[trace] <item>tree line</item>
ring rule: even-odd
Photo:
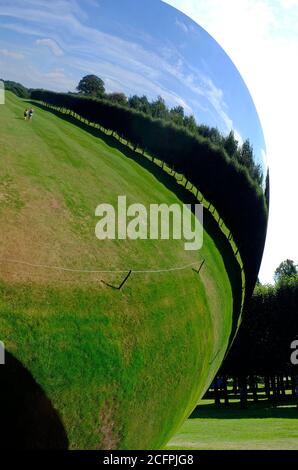
[[[260,185],[263,183],[263,176],[261,166],[255,162],[253,147],[247,138],[241,146],[236,138],[233,130],[225,137],[217,128],[208,126],[204,124],[198,124],[194,116],[185,114],[185,110],[182,106],[178,106],[171,108],[167,107],[164,99],[159,95],[156,100],[149,101],[146,95],[140,96],[135,95],[128,97],[123,92],[106,93],[104,81],[100,78],[94,75],[87,75],[80,80],[77,88],[78,92],[83,95],[107,100],[112,103],[127,107],[145,114],[154,118],[163,120],[168,122],[172,122],[178,126],[183,127],[193,133],[211,140],[215,144],[224,148],[228,155],[233,158],[248,169],[251,177]]]
[[[274,403],[279,395],[284,395],[287,378],[293,376],[293,383],[287,385],[294,389],[298,384],[295,377],[298,376],[298,365],[291,362],[292,351],[291,346],[294,340],[298,340],[298,276],[297,265],[291,260],[286,260],[275,270],[275,285],[262,285],[258,282],[251,300],[244,309],[243,320],[236,338],[217,375],[226,383],[227,377],[234,378],[234,381],[241,390],[241,400],[244,405],[247,397],[247,387],[249,386],[256,395],[256,383],[261,377],[265,386],[266,394],[270,397],[270,389]],[[228,399],[226,387],[224,383],[225,398]],[[256,402],[258,396],[254,396]]]
[[[139,147],[164,161],[173,169],[184,174],[218,210],[226,224],[231,230],[245,265],[248,291],[251,293],[255,283],[264,244],[267,222],[269,198],[269,177],[267,173],[265,196],[260,185],[262,178],[261,170],[254,162],[253,150],[248,140],[240,147],[232,132],[226,137],[222,136],[218,130],[204,125],[197,125],[193,117],[185,116],[183,108],[168,109],[161,98],[150,103],[146,97],[133,96],[128,98],[122,93],[106,93],[103,80],[93,75],[86,75],[79,83],[77,89],[78,93],[56,93],[43,90],[29,89],[18,83],[11,81],[4,81],[6,88],[23,98],[31,97],[78,114],[87,120],[98,124],[117,133],[133,143],[135,147]]]
[[[15,95],[20,97],[21,98],[29,99],[30,98],[32,89],[27,88],[21,84],[13,81],[0,79],[4,84],[6,90],[13,92]]]
[[[44,102],[57,108],[70,110],[91,123],[95,123],[116,133],[130,142],[135,148],[140,148],[163,161],[171,168],[179,173],[184,174],[188,181],[200,189],[205,198],[213,204],[232,233],[241,255],[245,267],[248,289],[251,293],[256,280],[262,254],[265,238],[268,210],[263,191],[250,174],[246,167],[234,159],[230,158],[224,148],[215,144],[208,139],[197,134],[192,133],[187,129],[170,122],[152,117],[139,111],[112,103],[104,99],[96,99],[79,95],[58,93],[42,90],[33,90],[31,94],[32,99]]]
[[[264,176],[260,164],[256,163],[253,147],[247,138],[242,145],[237,141],[233,130],[226,136],[221,133],[217,128],[197,123],[194,115],[187,115],[183,107],[179,106],[169,108],[162,97],[158,96],[155,100],[149,101],[146,95],[140,96],[135,95],[128,97],[122,92],[107,93],[105,87],[104,81],[100,78],[94,75],[87,75],[80,80],[77,89],[78,93],[84,96],[95,98],[103,99],[111,103],[129,108],[143,113],[154,118],[172,122],[178,126],[183,127],[193,133],[208,139],[213,143],[224,148],[228,155],[247,168],[251,177],[260,185],[262,185]],[[22,98],[30,98],[33,89],[29,89],[16,82],[4,80],[5,88],[13,92],[18,96]]]

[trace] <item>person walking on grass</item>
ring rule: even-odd
[[[29,121],[31,121],[33,116],[34,111],[31,107],[28,113]]]
[[[27,120],[28,116],[28,109],[25,109],[24,114],[24,120]]]

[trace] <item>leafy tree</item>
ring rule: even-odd
[[[169,117],[174,123],[178,125],[183,126],[184,120],[184,109],[182,106],[179,106],[172,108],[169,113]]]
[[[150,106],[150,102],[149,102],[147,97],[144,94],[142,97],[136,96],[138,95],[133,95],[128,99],[128,103],[129,107],[138,111],[142,112],[146,114],[151,114]]]
[[[124,93],[114,92],[115,93],[106,94],[105,97],[107,99],[111,102],[117,104],[121,106],[125,106],[128,104],[128,100],[125,94]]]
[[[259,186],[263,183],[263,176],[261,166],[255,163],[253,148],[249,140],[250,139],[246,139],[243,144],[239,151],[235,154],[240,164],[248,169],[250,175],[254,181],[256,181]]]
[[[250,143],[249,139],[246,139],[243,144],[238,154],[238,158],[240,163],[247,168],[251,172],[254,166],[254,157],[253,148],[251,144]]]
[[[284,261],[280,263],[280,264],[275,271],[274,276],[275,282],[279,282],[280,281],[284,278],[289,278],[297,276],[298,273],[297,268],[293,260],[288,259]]]
[[[193,133],[197,133],[198,131],[197,124],[194,116],[192,115],[188,116],[185,116],[184,119],[183,123],[186,128],[191,132]]]
[[[77,87],[77,90],[82,94],[94,97],[101,97],[103,96],[105,92],[105,88],[103,80],[95,75],[85,75],[80,81]]]
[[[152,117],[162,119],[166,119],[168,116],[168,109],[163,98],[160,95],[155,102],[154,100],[151,104],[151,113]]]
[[[262,169],[260,164],[257,164],[253,163],[250,170],[250,173],[253,179],[261,186],[263,181],[263,174]],[[268,206],[269,208],[269,203]]]
[[[234,132],[232,129],[229,134],[224,140],[224,147],[229,156],[233,157],[236,153],[238,149],[238,142],[235,138]]]
[[[223,139],[221,134],[220,133],[217,128],[206,126],[208,125],[200,124],[197,129],[198,129],[198,133],[202,136],[209,139],[214,143],[218,145],[222,145],[222,143]]]
[[[5,89],[12,92],[17,96],[21,97],[22,98],[29,98],[30,96],[30,90],[25,87],[21,84],[13,81],[7,80],[0,80],[4,82]]]
[[[260,374],[266,376],[290,372],[292,368],[290,361],[290,344],[297,335],[298,331],[298,318],[297,314],[298,304],[298,277],[284,277],[282,281],[274,286],[257,286],[251,301],[246,307],[238,334],[234,343],[222,366],[222,371],[228,375],[243,376]]]

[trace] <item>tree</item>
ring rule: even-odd
[[[128,103],[129,107],[133,109],[137,110],[146,114],[150,114],[150,104],[147,97],[144,95],[141,97],[136,96],[138,95],[134,95],[130,97],[129,96]]]
[[[263,173],[262,168],[260,164],[256,164],[254,163],[251,170],[251,175],[256,182],[257,182],[259,186],[262,186],[263,180]],[[269,204],[266,205],[269,207]],[[267,203],[267,198],[266,201]]]
[[[217,128],[211,127],[208,126],[204,124],[200,124],[197,128],[199,134],[206,138],[210,139],[212,142],[218,145],[222,145],[223,138]]]
[[[275,271],[274,276],[275,282],[278,282],[284,278],[288,278],[292,277],[297,276],[298,273],[297,268],[293,260],[288,259],[280,263],[280,264]]]
[[[193,133],[196,133],[197,131],[197,124],[194,116],[192,115],[188,116],[185,116],[184,119],[184,126]]]
[[[155,102],[154,100],[151,104],[151,112],[153,117],[156,118],[164,119],[167,117],[168,113],[168,109],[166,106],[164,99],[160,96],[159,96]]]
[[[263,181],[263,176],[262,169],[260,164],[255,163],[255,158],[254,154],[253,147],[248,139],[246,139],[243,144],[238,150],[235,155],[238,161],[242,166],[246,167],[250,175],[255,182],[260,186],[262,185]]]
[[[4,85],[6,90],[8,90],[12,92],[16,95],[22,98],[30,98],[30,90],[25,87],[21,84],[13,81],[7,80],[1,80],[0,78],[0,81],[3,81]]]
[[[128,102],[126,95],[123,93],[117,92],[112,93],[108,94],[104,97],[107,99],[111,102],[117,104],[121,106],[126,106]]]
[[[267,205],[267,207],[269,207],[270,197],[270,183],[269,170],[267,170],[265,185],[265,197]]]
[[[233,157],[236,153],[238,149],[238,142],[235,138],[234,132],[235,131],[231,130],[228,136],[225,138],[224,143],[224,147],[229,156]]]
[[[80,81],[77,87],[77,89],[81,94],[88,95],[94,97],[101,97],[103,96],[105,92],[105,88],[103,80],[95,75],[85,75]]]
[[[248,168],[254,160],[253,155],[253,148],[251,144],[250,143],[249,139],[246,139],[243,144],[240,153],[240,158],[244,165],[246,165]]]
[[[293,369],[290,360],[290,346],[298,331],[298,319],[297,315],[298,301],[298,277],[285,277],[284,281],[274,286],[270,285],[260,285],[256,287],[254,294],[249,304],[247,304],[243,315],[243,321],[233,345],[222,366],[221,371],[226,374],[235,376],[243,374],[247,376],[260,374],[266,376],[288,373]]]
[[[184,118],[184,108],[181,106],[176,106],[170,110],[170,119],[178,125],[183,126]]]

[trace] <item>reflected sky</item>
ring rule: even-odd
[[[40,87],[60,91],[73,91],[83,75],[91,73],[103,78],[108,92],[121,91],[128,95],[145,93],[151,100],[161,95],[169,106],[182,105],[187,114],[194,114],[197,122],[216,127],[225,135],[233,128],[240,143],[247,138],[252,142],[258,162],[263,162],[265,154],[265,143],[259,120],[250,95],[236,68],[218,44],[199,26],[180,12],[158,0],[52,0],[48,2],[41,0],[27,0],[25,9],[23,0],[0,0],[0,78],[18,81],[29,87]]]

